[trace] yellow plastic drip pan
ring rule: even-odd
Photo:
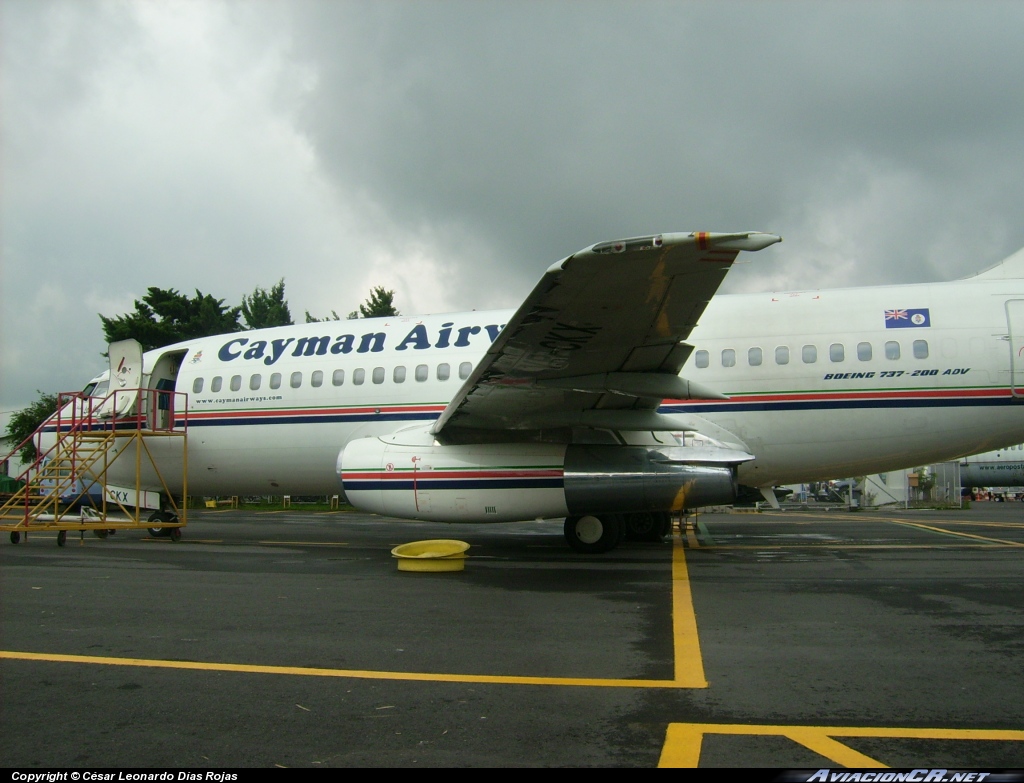
[[[470,546],[467,542],[455,540],[439,539],[412,542],[395,547],[391,552],[398,562],[398,570],[422,572],[447,572],[464,570],[466,553]]]

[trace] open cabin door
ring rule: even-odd
[[[1008,337],[1010,352],[1010,383],[1011,395],[1018,400],[1024,400],[1024,299],[1009,299],[1005,303],[1008,327]]]
[[[97,412],[100,417],[121,416],[128,412],[135,404],[138,396],[138,389],[142,386],[143,368],[142,345],[134,339],[129,339],[110,343],[108,348],[109,364],[109,378],[108,397]]]

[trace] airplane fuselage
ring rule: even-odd
[[[1006,302],[1024,299],[1024,280],[978,278],[947,283],[742,295],[716,295],[687,341],[695,347],[680,375],[729,399],[664,400],[658,412],[678,418],[680,439],[693,430],[742,446],[757,458],[738,466],[740,483],[759,487],[885,471],[958,457],[1024,440],[1024,409],[1011,376],[1012,347]],[[176,368],[175,389],[188,394],[189,494],[332,494],[338,490],[337,458],[348,442],[436,420],[505,325],[513,311],[472,312],[458,314],[325,322],[204,338],[146,353],[146,368],[170,359]],[[568,332],[553,338],[565,341],[568,346],[575,337]],[[171,482],[181,482],[168,459]]]

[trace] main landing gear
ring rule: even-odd
[[[662,542],[671,529],[671,517],[669,512],[638,512],[624,515],[625,527],[625,539],[631,541]]]
[[[571,516],[566,518],[564,526],[564,535],[570,547],[578,552],[586,554],[596,554],[612,551],[622,540],[656,542],[661,542],[670,531],[671,519],[669,512],[636,512],[627,514],[608,514]]]
[[[571,516],[566,518],[564,526],[564,535],[570,547],[579,553],[594,554],[607,552],[615,548],[620,542],[624,533],[624,525],[621,515],[614,514]]]

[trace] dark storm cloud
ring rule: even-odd
[[[503,2],[70,2],[6,0],[1,9],[3,298],[0,409],[26,403],[35,388],[71,388],[99,369],[102,341],[96,312],[121,313],[150,285],[205,290],[230,301],[285,276],[293,313],[350,312],[376,283],[396,288],[403,312],[516,305],[549,263],[595,241],[655,231],[756,229],[782,233],[787,242],[755,255],[726,281],[732,291],[949,279],[988,266],[1024,244],[1024,144],[1023,48],[1024,6],[1018,2]]]
[[[798,231],[814,228],[814,210],[849,212],[851,222],[885,193],[873,192],[895,176],[893,198],[922,197],[917,209],[885,204],[862,230],[899,242],[899,233],[933,236],[953,227],[993,237],[982,241],[996,254],[1024,242],[1021,227],[996,205],[1022,200],[1019,142],[1023,93],[1015,83],[1024,63],[1016,38],[1024,15],[1018,4],[720,3],[563,4],[391,3],[365,5],[327,3],[299,6],[294,51],[315,64],[320,80],[305,115],[308,130],[329,171],[345,186],[366,192],[396,218],[413,223],[459,222],[466,230],[495,239],[501,263],[533,264],[599,238],[669,228],[764,228],[786,233],[790,251],[802,245]],[[948,258],[910,238],[902,240],[901,265],[867,241],[877,259],[856,259],[861,280],[933,278]],[[885,226],[886,211],[900,222]]]

